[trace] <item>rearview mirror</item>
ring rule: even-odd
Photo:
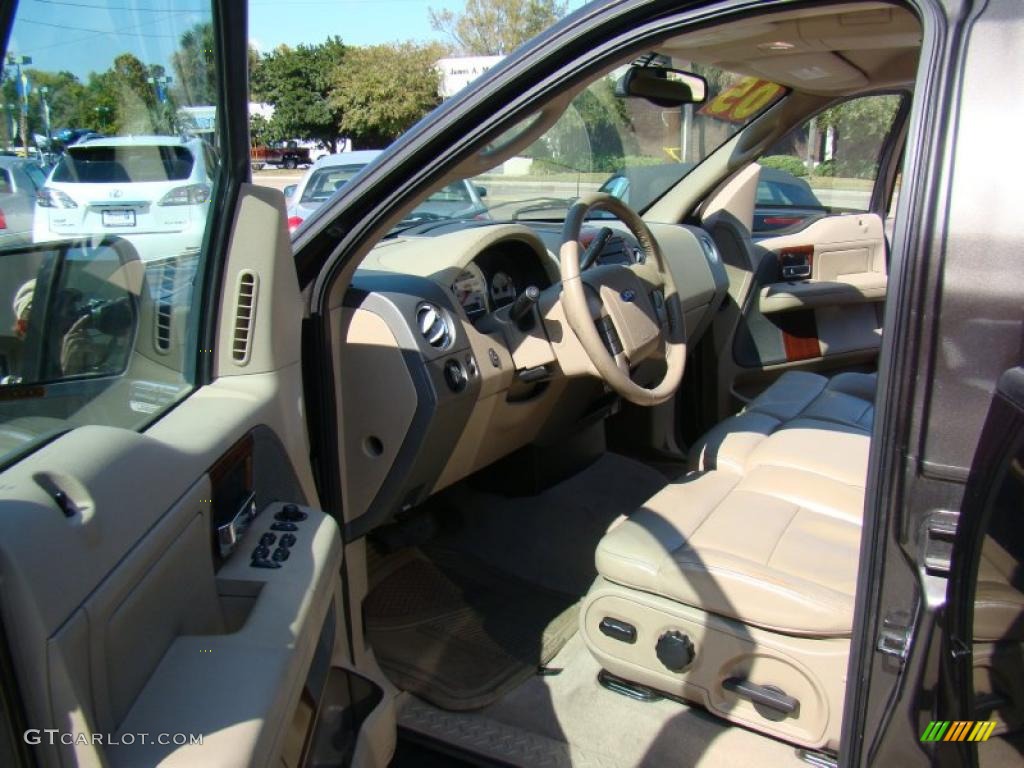
[[[705,101],[707,94],[707,84],[705,78],[692,73],[657,65],[632,65],[616,83],[615,92],[617,96],[642,98],[660,107],[669,108],[679,107],[688,104],[699,104]]]

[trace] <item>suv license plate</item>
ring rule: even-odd
[[[120,227],[134,227],[136,224],[136,214],[134,210],[128,209],[116,209],[112,210],[106,210],[102,211],[102,224],[109,227],[113,226]]]

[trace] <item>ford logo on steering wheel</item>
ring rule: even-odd
[[[633,302],[635,299],[635,291],[627,289],[620,292],[620,296],[623,301],[628,302]]]

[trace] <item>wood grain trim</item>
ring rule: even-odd
[[[813,310],[787,313],[779,316],[776,321],[783,338],[783,344],[787,362],[791,362],[822,357],[816,322],[816,317]]]

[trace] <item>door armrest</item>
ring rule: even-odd
[[[870,272],[842,276],[843,280],[829,281],[813,280],[778,282],[765,285],[759,293],[758,308],[762,314],[768,314],[824,307],[884,301],[887,288],[887,276],[882,273]]]

